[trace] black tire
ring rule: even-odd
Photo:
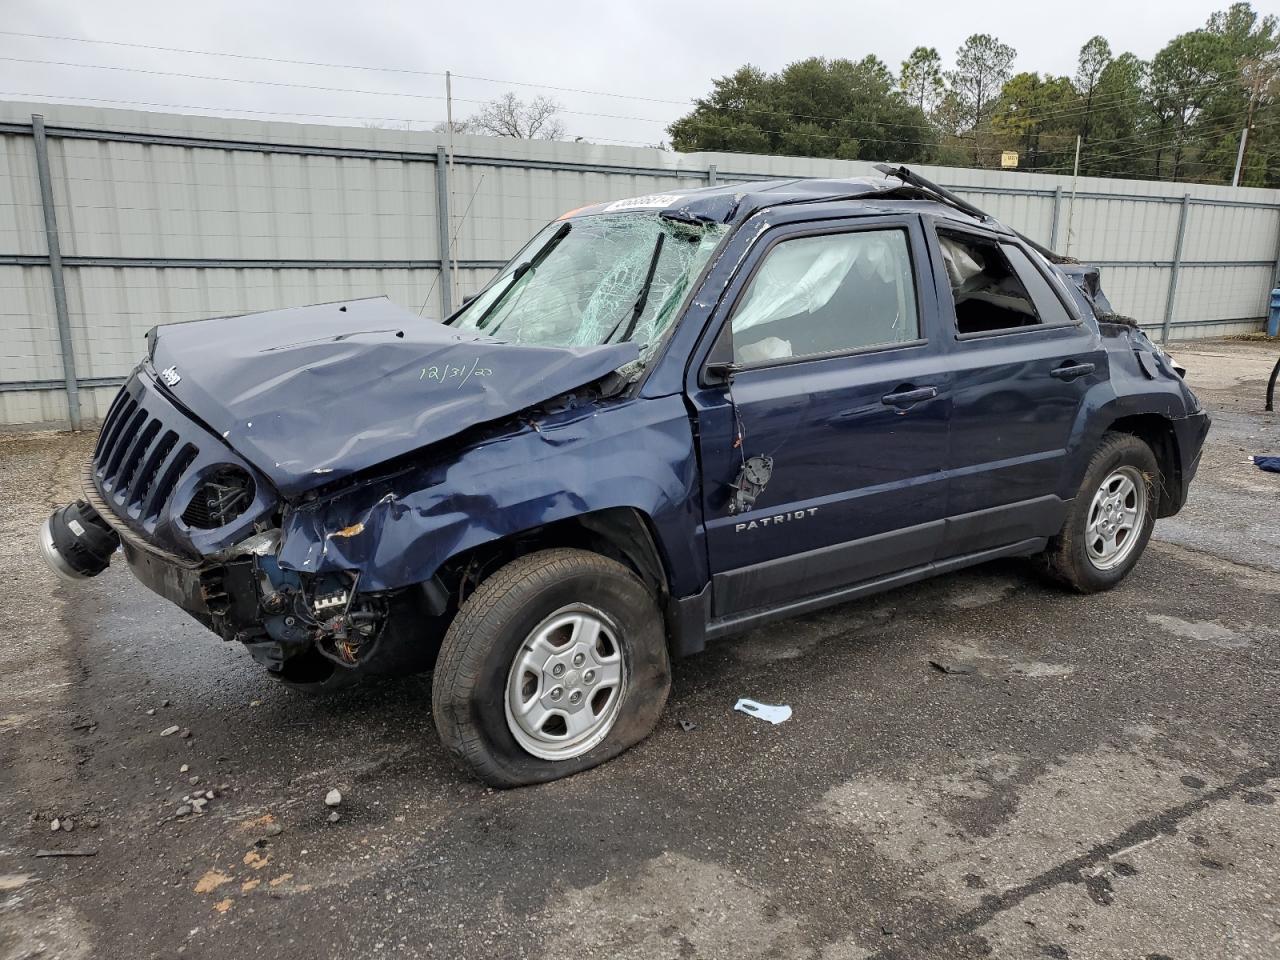
[[[1159,493],[1162,488],[1161,474],[1154,454],[1146,443],[1134,435],[1121,433],[1107,433],[1091,459],[1061,532],[1050,541],[1043,556],[1048,572],[1053,579],[1081,593],[1093,593],[1111,589],[1124,579],[1141,557],[1150,538],[1159,504]],[[1087,544],[1087,533],[1094,496],[1104,481],[1124,466],[1138,471],[1145,489],[1144,516],[1136,532],[1137,540],[1120,563],[1109,569],[1100,569],[1091,557]]]
[[[647,737],[659,719],[670,689],[670,667],[663,620],[652,592],[628,568],[615,561],[584,550],[557,548],[523,556],[502,567],[480,584],[460,608],[444,638],[433,677],[432,696],[435,723],[444,746],[477,777],[494,787],[507,788],[551,781],[590,768],[614,757]],[[572,604],[587,604],[605,614],[616,626],[627,677],[613,724],[604,739],[584,754],[570,759],[549,760],[536,757],[520,746],[509,727],[506,712],[507,681],[515,656],[534,629],[558,610]]]

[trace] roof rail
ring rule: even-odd
[[[987,221],[995,219],[979,208],[963,200],[944,188],[902,166],[894,167],[887,164],[877,164],[874,169],[888,177],[894,177],[931,195],[943,202],[982,221]]]
[[[903,166],[896,167],[886,164],[877,164],[874,169],[888,177],[894,177],[949,205],[982,221],[995,221],[994,217],[977,207],[963,200],[949,191]],[[1080,262],[1072,258],[1063,256],[1034,241],[1019,231],[1008,228],[1015,235],[1052,263],[1075,263]]]

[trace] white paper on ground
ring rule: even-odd
[[[767,721],[775,725],[783,722],[790,718],[793,712],[789,705],[769,705],[745,698],[740,698],[734,706],[734,710],[740,711]]]

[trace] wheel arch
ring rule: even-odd
[[[663,554],[652,518],[639,508],[619,506],[579,514],[509,533],[455,553],[442,562],[427,588],[445,612],[452,614],[475,586],[491,572],[520,556],[546,549],[569,547],[587,550],[618,561],[635,573],[654,594],[661,609],[668,610],[672,594],[669,560]]]
[[[1147,412],[1118,416],[1108,423],[1103,433],[1122,433],[1132,435],[1143,441],[1152,451],[1160,470],[1160,482],[1156,490],[1157,496],[1156,517],[1160,518],[1169,516],[1177,512],[1182,505],[1179,499],[1184,486],[1181,482],[1181,460],[1179,453],[1177,436],[1172,420],[1158,413]]]

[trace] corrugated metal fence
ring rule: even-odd
[[[5,347],[0,368],[0,426],[94,421],[143,350],[143,334],[155,324],[382,293],[436,317],[481,285],[538,227],[569,209],[596,201],[720,182],[789,177],[874,175],[867,163],[729,154],[676,154],[650,149],[457,137],[451,170],[438,135],[412,131],[318,126],[0,102],[0,311]],[[1082,178],[1074,188],[1069,177],[923,167],[921,171],[1053,249],[1069,253],[1104,267],[1104,285],[1117,309],[1176,339],[1258,329],[1280,258],[1280,191]]]

